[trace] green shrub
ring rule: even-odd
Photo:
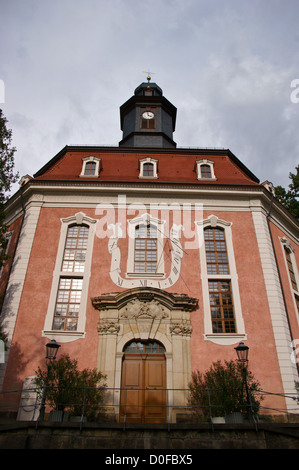
[[[54,360],[48,363],[46,371],[39,368],[36,372],[36,377],[35,382],[38,388],[44,392],[44,401],[56,410],[67,411],[74,415],[82,415],[84,405],[84,415],[92,416],[98,410],[100,405],[103,403],[106,384],[105,382],[106,376],[96,369],[86,369],[79,371],[76,359],[71,359],[68,355],[64,355],[58,360]]]
[[[244,368],[243,364],[236,361],[224,361],[224,363],[217,361],[212,364],[210,368],[203,374],[197,370],[192,373],[192,379],[189,385],[190,393],[189,402],[197,416],[205,418],[210,418],[210,413],[214,416],[224,416],[232,412],[237,411],[247,414],[248,410],[247,398],[244,377],[246,372],[248,388],[250,394],[253,413],[257,413],[259,409],[262,397],[253,394],[260,389],[260,385],[254,378],[251,372]]]

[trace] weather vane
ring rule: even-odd
[[[155,74],[155,73],[148,71],[144,71],[142,72],[147,74],[147,79],[149,83],[151,79],[151,75]]]

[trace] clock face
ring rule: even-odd
[[[148,112],[144,112],[142,115],[143,118],[146,119],[152,119],[154,118],[154,114],[153,112],[147,111]]]

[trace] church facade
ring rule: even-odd
[[[32,177],[28,175],[22,178],[19,191],[7,202],[8,252],[11,256],[2,270],[0,286],[4,297],[1,315],[2,328],[8,336],[8,349],[1,367],[1,386],[3,391],[26,388],[38,367],[45,364],[44,352],[46,343],[54,339],[61,345],[60,352],[78,360],[79,368],[97,368],[107,376],[111,404],[117,417],[121,422],[124,401],[141,405],[125,411],[132,422],[165,422],[165,409],[171,410],[171,420],[175,421],[176,413],[187,405],[188,385],[193,370],[206,371],[214,361],[235,359],[235,348],[241,341],[250,347],[249,367],[265,391],[272,393],[263,402],[264,409],[297,413],[299,409],[293,399],[298,372],[296,349],[299,339],[298,221],[277,201],[271,183],[263,183],[229,150],[179,149],[173,139],[177,109],[164,97],[160,87],[149,81],[136,88],[134,95],[119,108],[123,137],[118,147],[82,146],[66,146]],[[19,406],[20,395],[10,406]],[[27,419],[21,409],[20,419]]]

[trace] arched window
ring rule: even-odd
[[[158,178],[158,172],[157,168],[158,160],[153,159],[149,157],[147,157],[139,161],[140,167],[140,171],[139,178]]]
[[[165,351],[164,347],[159,343],[154,341],[136,341],[134,340],[127,344],[124,349],[124,353],[129,354],[143,354],[141,353],[150,354],[163,354]]]
[[[91,156],[82,159],[82,168],[81,172],[80,177],[99,177],[99,175],[101,167],[101,159],[97,157]]]
[[[214,162],[206,159],[202,159],[204,160],[196,161],[196,165],[197,179],[200,180],[216,180],[215,174],[214,171]]]

